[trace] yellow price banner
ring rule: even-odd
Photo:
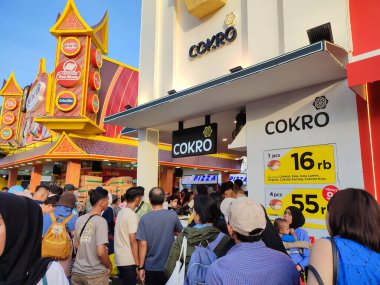
[[[325,222],[325,217],[327,210],[327,204],[330,199],[338,190],[337,186],[329,185],[321,189],[315,189],[317,188],[309,189],[304,188],[296,189],[267,189],[266,192],[266,205],[265,205],[268,215],[273,219],[282,217],[286,208],[290,206],[295,206],[299,208],[305,216],[306,222],[306,226],[311,228],[326,229]]]
[[[265,174],[265,184],[332,184],[336,183],[336,177],[334,153],[334,145],[330,144],[328,145],[321,145],[274,150],[266,151],[264,152]]]

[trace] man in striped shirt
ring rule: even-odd
[[[237,244],[225,256],[215,261],[208,270],[206,284],[211,285],[257,284],[286,285],[298,285],[300,278],[295,266],[291,259],[285,254],[278,251],[267,248],[261,240],[261,235],[266,226],[266,220],[264,211],[261,205],[249,198],[240,198],[231,203],[228,213],[228,231]]]

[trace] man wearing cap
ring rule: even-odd
[[[66,184],[63,189],[64,192],[70,192],[74,194],[76,199],[75,203],[76,202],[78,201],[78,193],[77,190],[79,189],[72,184]],[[72,211],[72,213],[78,215],[78,211],[79,212],[77,207],[75,206]],[[80,208],[79,210],[81,210]]]
[[[68,218],[72,214],[72,210],[76,207],[76,198],[74,194],[70,192],[64,192],[58,201],[55,205],[56,207],[53,213],[55,217],[57,222],[61,222]],[[75,224],[78,217],[76,214],[73,214],[66,224],[66,229],[70,236],[70,240],[74,236],[75,228]],[[52,220],[50,214],[48,213],[43,215],[43,226],[42,237],[44,236],[52,224]],[[65,271],[67,277],[71,276],[70,271],[72,260],[71,254],[68,259],[59,261]]]
[[[207,273],[206,284],[211,285],[217,285],[226,284],[230,285],[237,284],[263,284],[280,285],[285,284],[289,285],[298,284],[300,278],[295,266],[291,259],[285,254],[267,247],[261,239],[261,236],[266,226],[266,219],[264,210],[261,205],[249,198],[240,198],[232,202],[228,210],[228,230],[231,237],[235,240],[236,244],[225,256],[218,259],[209,268]]]

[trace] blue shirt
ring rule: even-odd
[[[309,264],[310,250],[305,248],[300,250],[299,248],[294,248],[290,249],[290,256],[293,261],[296,265],[298,264],[304,269]],[[308,235],[306,231],[301,228],[298,228],[294,231],[299,241],[303,241],[310,242],[309,236]]]
[[[339,237],[334,237],[337,247],[339,259],[339,266],[337,280],[338,285],[348,284],[351,285],[361,284],[365,285],[380,284],[380,254],[352,240]]]
[[[72,209],[64,206],[57,206],[54,212],[54,216],[57,218],[59,216],[63,217],[65,219],[72,213]],[[42,236],[44,236],[52,224],[52,221],[49,213],[43,215],[43,229]],[[78,217],[77,215],[74,215],[71,219],[66,225],[66,230],[70,232],[75,230],[75,224]],[[61,219],[57,219],[58,223],[63,221]]]
[[[228,252],[226,256],[220,258],[213,263],[208,270],[206,280],[206,284],[211,285],[240,285],[244,284],[257,285],[267,284],[276,285],[299,285],[300,276],[292,260],[284,253],[266,247],[262,241],[250,243],[238,243]]]
[[[157,210],[146,214],[141,217],[136,235],[136,239],[148,242],[147,243],[147,253],[145,259],[145,270],[152,271],[164,271],[166,262],[170,252],[171,247],[174,241],[174,232],[181,232],[183,228],[179,219],[175,211],[169,210]]]
[[[294,242],[296,241],[295,237],[289,234],[287,235],[283,235],[281,236],[281,240],[284,242]]]

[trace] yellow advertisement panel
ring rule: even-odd
[[[336,183],[336,175],[334,153],[334,145],[331,144],[327,145],[321,145],[291,148],[265,151],[264,153],[265,173],[265,184],[269,185],[272,184],[276,185],[283,184],[332,184]]]
[[[267,189],[266,194],[266,205],[265,205],[268,215],[273,219],[282,217],[286,208],[290,206],[295,206],[299,208],[305,216],[306,222],[305,227],[320,229],[326,229],[325,222],[325,216],[327,209],[327,204],[330,199],[338,190],[338,188],[332,185],[330,185],[323,188],[314,188],[306,189],[308,188],[290,189]]]

